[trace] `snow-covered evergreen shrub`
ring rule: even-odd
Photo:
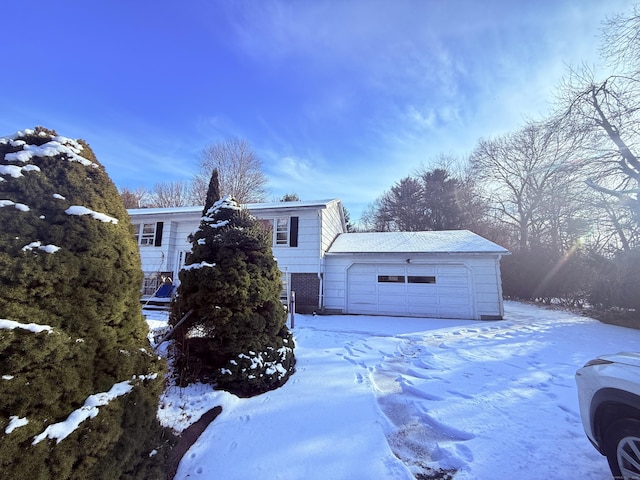
[[[149,456],[153,449],[161,449],[162,431],[155,417],[165,367],[152,352],[146,338],[147,327],[141,313],[139,293],[142,277],[137,246],[131,232],[130,221],[117,190],[87,144],[59,136],[55,132],[38,128],[0,139],[0,417],[0,471],[3,478],[21,479],[80,478],[158,478],[164,476],[164,454]],[[84,420],[75,425],[73,419],[78,416]]]
[[[216,383],[218,387],[243,396],[251,396],[281,386],[295,370],[294,341],[286,325],[286,312],[279,298],[282,289],[281,275],[271,250],[270,237],[257,220],[244,210],[229,196],[209,204],[215,200],[216,194],[210,196],[199,229],[191,236],[192,252],[180,275],[180,284],[170,320],[174,325],[191,309],[193,313],[178,334],[182,354],[178,365],[184,380],[202,380]],[[216,191],[217,186],[213,180],[210,189]]]

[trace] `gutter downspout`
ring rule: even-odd
[[[318,277],[319,281],[318,304],[318,311],[321,312],[324,307],[324,283],[323,279],[324,267],[323,238],[324,237],[323,224],[322,210],[318,210],[319,223],[320,231],[319,248]]]

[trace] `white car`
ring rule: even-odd
[[[640,479],[640,352],[604,355],[590,361],[576,372],[576,379],[581,417],[587,437],[599,452],[607,457],[613,477],[628,479]]]

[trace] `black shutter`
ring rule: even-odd
[[[161,246],[162,242],[163,226],[163,222],[157,222],[156,227],[155,237],[154,246]]]
[[[299,217],[291,217],[290,220],[290,225],[289,240],[290,238],[289,246],[292,247],[297,247],[298,245],[298,229]]]

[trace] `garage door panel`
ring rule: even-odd
[[[438,287],[434,284],[407,284],[407,291],[409,294],[420,295],[437,295]]]
[[[436,296],[420,297],[409,296],[407,299],[407,304],[415,309],[437,309],[438,305],[438,299]]]
[[[405,274],[405,269],[404,267],[392,266],[378,266],[377,271],[378,275],[397,275],[404,276]]]
[[[368,264],[353,264],[350,270],[352,272],[363,272],[376,273],[377,271],[377,267],[376,265]]]
[[[400,308],[405,306],[407,302],[406,296],[402,295],[398,295],[378,294],[378,304],[382,306],[387,305],[396,307]]]
[[[465,286],[440,286],[438,289],[438,294],[441,298],[443,296],[450,297],[469,297],[469,289]]]
[[[377,291],[381,294],[404,294],[407,292],[406,285],[402,284],[394,283],[379,283]]]
[[[371,295],[355,294],[351,293],[349,299],[351,304],[367,305],[373,305],[377,304],[376,297],[375,295]]]
[[[377,278],[375,274],[358,274],[351,275],[350,279],[353,284],[370,284],[377,280]]]
[[[407,308],[407,313],[417,316],[434,317],[439,317],[439,312],[437,306],[424,306],[420,305],[418,306],[409,304]]]
[[[437,283],[440,285],[461,285],[468,286],[468,276],[452,275],[441,275],[437,277]]]
[[[451,306],[457,308],[463,306],[463,307],[467,307],[469,303],[469,301],[468,297],[457,297],[451,298],[447,297],[446,302],[440,301],[439,304],[442,308],[446,308],[447,306]]]
[[[370,282],[366,283],[351,283],[349,291],[353,293],[360,294],[375,295],[377,291],[375,283]]]
[[[437,268],[433,266],[416,266],[412,265],[407,267],[407,275],[437,275]]]

